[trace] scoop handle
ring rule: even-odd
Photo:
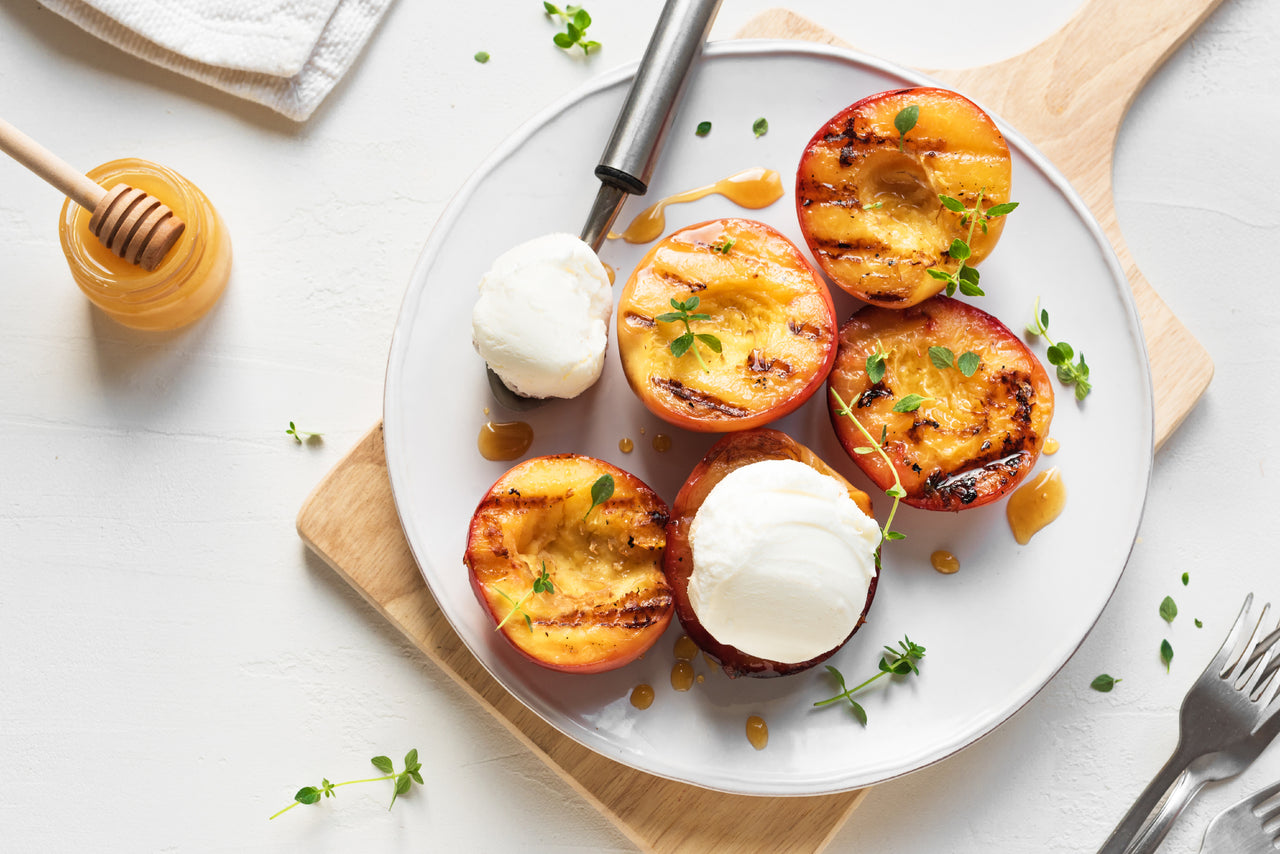
[[[661,143],[670,125],[688,77],[688,71],[699,54],[722,0],[667,0],[664,6],[639,66],[628,95],[595,173],[602,182],[633,195],[645,194]]]
[[[22,165],[68,196],[83,208],[93,211],[106,194],[106,190],[5,120],[0,117],[0,149]]]

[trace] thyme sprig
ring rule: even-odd
[[[512,605],[511,609],[495,627],[495,631],[500,630],[512,616],[518,613],[523,617],[530,632],[533,632],[531,615],[522,606],[536,593],[554,593],[554,586],[550,578],[545,562],[543,560],[540,574],[534,579],[531,590],[518,600],[498,588],[494,588],[496,592]]]
[[[581,47],[585,54],[589,54],[591,50],[600,47],[600,43],[587,38],[586,32],[592,21],[590,14],[581,6],[567,5],[563,10],[551,3],[544,0],[544,11],[549,18],[559,18],[565,27],[565,31],[554,34],[553,41],[556,46],[566,50],[576,46]]]
[[[980,277],[978,270],[966,263],[972,255],[972,243],[975,229],[981,227],[982,233],[987,234],[989,220],[1005,216],[1018,207],[1019,203],[1015,202],[1000,203],[983,210],[982,205],[985,188],[979,190],[974,207],[968,208],[960,200],[944,194],[939,194],[939,199],[948,210],[961,215],[961,224],[969,226],[966,239],[954,238],[947,252],[953,259],[959,261],[960,265],[954,273],[934,267],[926,270],[932,278],[946,282],[946,296],[952,296],[958,290],[965,296],[981,296],[986,294],[979,285]]]
[[[865,727],[868,723],[865,709],[851,696],[885,675],[904,676],[910,674],[920,675],[917,664],[925,655],[925,648],[911,641],[909,637],[904,635],[904,640],[898,642],[898,649],[886,645],[878,666],[878,672],[855,687],[847,688],[845,679],[839,670],[833,666],[827,665],[826,670],[836,681],[841,691],[834,696],[814,703],[815,707],[825,706],[843,700],[847,700],[856,719]]]
[[[1043,337],[1049,345],[1046,354],[1051,364],[1055,366],[1059,381],[1067,386],[1075,386],[1075,398],[1081,402],[1091,392],[1090,370],[1082,352],[1078,356],[1078,360],[1073,362],[1077,355],[1071,345],[1063,341],[1054,342],[1047,334],[1049,319],[1048,310],[1040,308],[1040,301],[1037,296],[1033,309],[1033,321],[1026,326],[1028,334]]]
[[[270,816],[271,820],[299,805],[313,805],[323,798],[336,797],[335,789],[352,784],[375,782],[385,780],[394,780],[393,796],[387,810],[393,806],[397,798],[410,790],[413,783],[424,784],[420,772],[421,764],[418,760],[417,748],[409,750],[404,759],[405,770],[395,773],[393,761],[388,756],[374,756],[370,762],[379,770],[383,772],[384,776],[333,783],[324,777],[319,786],[306,786],[298,790],[292,803]]]
[[[830,392],[837,404],[837,414],[849,418],[870,445],[854,448],[853,452],[860,455],[878,453],[894,478],[894,484],[884,492],[893,499],[890,511],[884,525],[881,529],[881,546],[885,541],[905,539],[905,535],[893,530],[891,526],[901,499],[907,495],[896,469],[883,447],[887,434],[887,424],[882,430],[881,438],[878,442],[857,417],[853,414],[852,407],[857,401],[858,397],[846,403],[837,390],[831,387]],[[878,355],[878,375],[883,378],[883,362],[884,354],[877,352],[868,358],[868,375],[872,374],[872,362]],[[881,562],[879,547],[875,559],[878,570]]]
[[[676,359],[691,351],[704,372],[710,371],[698,350],[697,343],[700,342],[713,352],[718,354],[722,352],[722,344],[716,336],[708,333],[693,333],[690,321],[710,319],[710,315],[703,313],[695,313],[701,299],[694,294],[684,301],[680,301],[675,298],[670,298],[670,305],[676,310],[656,316],[655,321],[662,323],[680,322],[684,324],[685,332],[670,342],[669,349]]]

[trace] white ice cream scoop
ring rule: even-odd
[[[667,0],[640,63],[628,94],[595,173],[602,185],[581,233],[581,239],[597,253],[627,195],[644,195],[660,148],[674,115],[692,64],[699,54],[722,0]],[[545,402],[545,398],[525,396],[508,387],[490,366],[487,376],[495,399],[505,408],[517,411],[532,409]],[[530,323],[537,322],[536,316],[530,316]]]

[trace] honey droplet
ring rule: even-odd
[[[1060,446],[1058,441],[1052,437],[1047,438],[1042,451],[1047,455],[1051,455],[1057,452]]]
[[[674,646],[674,653],[677,660],[682,661],[692,661],[698,651],[698,649],[694,641],[687,635],[682,635],[676,642]]]
[[[659,453],[664,453],[670,450],[672,443],[671,437],[665,434],[654,434],[652,441],[652,446],[655,451]]]
[[[615,283],[616,277],[615,269],[609,264],[602,264],[605,270],[609,281],[612,286]]]
[[[933,568],[940,573],[945,574],[952,574],[958,571],[960,567],[959,561],[951,552],[944,550],[937,550],[932,553],[930,557],[930,561]]]
[[[760,167],[752,167],[711,184],[665,197],[638,214],[622,233],[608,232],[609,239],[622,239],[629,243],[636,244],[646,243],[657,239],[665,229],[665,208],[671,204],[691,202],[712,194],[719,194],[736,204],[747,209],[761,209],[775,202],[785,194],[780,175],[776,171]]]
[[[619,450],[623,453],[631,453],[634,447],[634,443],[632,439],[625,437],[618,442]]]
[[[762,750],[767,746],[768,740],[768,729],[767,724],[760,716],[752,715],[746,720],[746,735],[748,740],[756,750]]]
[[[630,697],[630,702],[632,706],[638,709],[643,710],[648,708],[652,705],[655,695],[654,689],[647,684],[638,684],[632,691]]]
[[[1032,536],[1057,518],[1065,506],[1066,492],[1059,470],[1055,467],[1042,472],[1017,489],[1010,498],[1006,508],[1009,525],[1018,543],[1025,546]]]
[[[693,684],[695,675],[691,662],[682,660],[676,662],[671,671],[671,685],[674,690],[683,692],[690,690]]]
[[[645,435],[646,431],[646,427],[640,426],[639,431],[640,435]]]
[[[477,442],[478,449],[485,459],[493,461],[507,461],[516,459],[523,455],[531,446],[534,436],[532,427],[524,422],[496,422],[488,421],[481,427]]]

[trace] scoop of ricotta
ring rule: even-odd
[[[479,298],[473,310],[473,346],[508,387],[526,397],[574,397],[588,388],[600,377],[608,338],[608,325],[612,310],[612,289],[606,270],[592,248],[573,234],[551,233],[517,245],[497,258],[479,283]]]
[[[876,572],[874,554],[880,540],[879,527],[856,505],[840,482],[796,460],[764,460],[735,469],[714,486],[695,515],[690,528],[693,568],[688,587],[689,602],[704,628],[720,643],[729,644],[752,656],[785,663],[805,662],[839,646],[856,627]]]

